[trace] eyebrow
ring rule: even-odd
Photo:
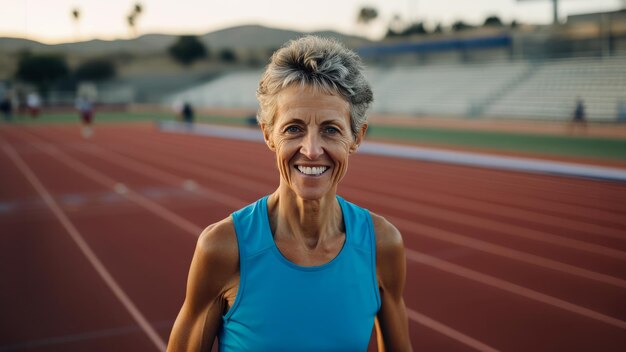
[[[306,124],[306,123],[303,119],[296,117],[291,117],[293,118],[289,118],[282,123],[281,126],[286,124],[295,123]],[[326,120],[321,121],[320,125],[333,124],[339,125],[341,124],[336,121],[339,119],[332,117],[328,117],[324,119]]]

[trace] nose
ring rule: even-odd
[[[315,160],[321,156],[324,152],[322,146],[322,142],[319,134],[310,132],[303,138],[300,150],[300,153],[307,157],[310,160]]]

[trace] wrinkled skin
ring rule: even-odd
[[[337,256],[346,239],[341,210],[336,199],[337,186],[346,173],[350,154],[356,151],[367,129],[366,125],[355,135],[350,128],[349,105],[342,97],[318,92],[309,87],[292,86],[284,89],[278,96],[278,109],[272,125],[261,125],[267,146],[275,153],[280,176],[279,188],[268,198],[267,204],[270,226],[277,247],[286,258],[297,265],[314,266],[325,264]],[[222,316],[232,305],[239,288],[239,258],[238,245],[232,216],[206,228],[199,239],[189,274],[186,298],[172,330],[167,351],[183,351],[210,350],[222,323]],[[376,317],[376,325],[379,351],[411,351],[403,293],[406,271],[404,248],[400,232],[384,218],[371,213],[376,237],[376,270],[381,300],[381,308]],[[305,175],[303,171],[314,175]]]
[[[275,152],[283,190],[288,189],[295,196],[303,200],[319,200],[329,196],[334,198],[338,184],[347,172],[348,160],[349,155],[356,151],[368,126],[363,127],[355,137],[350,128],[349,103],[341,97],[318,92],[309,87],[292,86],[283,90],[278,97],[278,110],[273,124],[271,128],[264,124],[262,126],[266,142],[271,150]],[[318,176],[306,175],[298,170],[298,166],[305,167],[327,167],[328,169]]]

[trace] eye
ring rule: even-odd
[[[291,126],[287,126],[284,130],[285,133],[297,133],[301,131],[301,128],[299,126],[295,125],[289,125]]]
[[[324,128],[324,132],[327,134],[334,135],[339,133],[341,131],[338,128],[330,126],[328,126]]]

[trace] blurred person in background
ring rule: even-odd
[[[39,116],[41,105],[41,98],[40,98],[38,93],[34,92],[29,92],[26,98],[26,102],[29,113],[32,118],[36,118]]]
[[[5,121],[9,122],[12,120],[13,110],[13,103],[10,91],[5,91],[0,97],[0,110],[2,113],[4,117]]]
[[[194,119],[194,111],[192,106],[189,102],[185,102],[182,107],[181,113],[183,121],[187,126],[187,127],[191,127],[193,123]]]
[[[78,110],[80,118],[82,125],[81,133],[84,138],[90,138],[93,134],[92,124],[93,120],[93,104],[87,95],[79,95],[76,101],[76,109]]]
[[[199,238],[189,273],[186,297],[170,336],[168,351],[190,351],[209,350],[217,336],[220,351],[366,351],[375,324],[380,351],[411,351],[406,310],[403,298],[406,268],[403,242],[399,231],[384,218],[337,196],[337,186],[347,171],[349,156],[356,152],[367,129],[367,110],[373,99],[371,88],[365,79],[359,57],[335,41],[309,36],[288,43],[274,54],[261,79],[257,94],[261,106],[257,116],[267,147],[275,154],[280,182],[275,191],[205,229]]]
[[[575,132],[576,126],[580,126],[582,128],[582,132],[585,133],[587,129],[587,125],[585,107],[583,99],[580,96],[576,98],[576,102],[570,126],[571,132]]]
[[[621,123],[622,123],[626,122],[626,98],[622,98],[618,101],[617,106],[617,121]]]

